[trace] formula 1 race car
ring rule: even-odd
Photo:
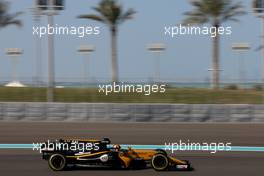
[[[110,141],[107,137],[102,140],[77,140],[73,139],[65,140],[62,139],[55,142],[47,142],[42,144],[41,147],[42,155],[43,159],[47,160],[50,168],[55,171],[60,171],[65,170],[71,166],[88,167],[94,168],[97,167],[104,167],[116,169],[144,169],[150,166],[157,171],[163,171],[172,169],[175,170],[192,170],[191,164],[187,161],[183,160],[179,160],[173,157],[167,155],[166,151],[160,149],[154,150],[143,150],[133,149],[129,146],[128,149],[123,149],[118,145],[110,145]]]

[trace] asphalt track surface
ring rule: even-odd
[[[142,123],[129,124],[121,123],[61,123],[19,122],[15,123],[7,122],[0,122],[0,143],[25,143],[42,142],[49,139],[55,139],[63,137],[86,138],[101,138],[106,136],[110,138],[113,143],[132,144],[162,145],[166,142],[178,142],[180,139],[184,141],[189,140],[193,142],[231,142],[235,146],[264,146],[264,124],[172,124],[166,123],[162,124]],[[156,172],[151,169],[131,171],[133,170],[120,171],[110,170],[94,170],[87,169],[59,172],[54,172],[49,169],[46,161],[42,160],[41,156],[38,152],[27,149],[0,149],[0,176],[50,176],[54,175],[59,176],[79,176],[86,175],[99,176],[108,175],[119,176],[134,176],[152,176],[156,175],[167,176],[173,175],[190,176],[264,176],[264,152],[219,152],[215,154],[211,154],[208,152],[192,152],[188,151],[182,152],[177,152],[177,156],[181,159],[189,159],[195,167],[195,171],[189,172],[179,172],[175,171],[161,172]]]

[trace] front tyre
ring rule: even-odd
[[[157,154],[152,157],[151,164],[152,168],[157,171],[162,171],[167,170],[167,169],[169,165],[168,157],[165,155],[161,153],[159,153]]]
[[[55,171],[61,171],[66,169],[67,164],[66,159],[63,155],[59,154],[55,154],[51,155],[48,161],[48,164],[51,169]]]

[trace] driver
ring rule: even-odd
[[[121,147],[119,144],[115,144],[114,146],[113,144],[113,149],[116,151],[120,151]]]

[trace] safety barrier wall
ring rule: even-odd
[[[174,104],[108,104],[72,103],[0,103],[0,121],[75,121],[104,122],[264,122],[264,105],[206,105]]]

